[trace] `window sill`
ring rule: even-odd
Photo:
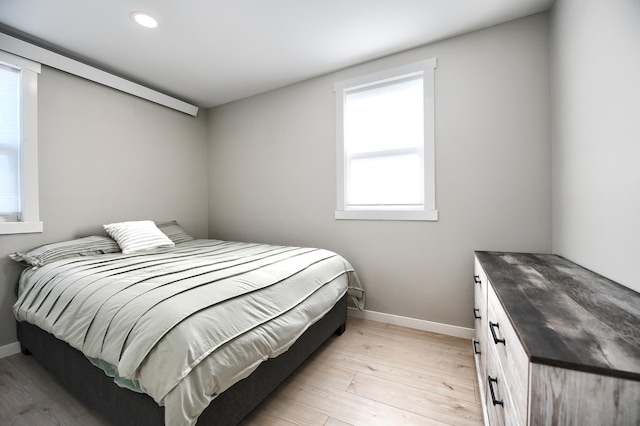
[[[344,210],[335,210],[335,220],[380,220],[403,221],[438,221],[438,210],[418,211],[386,211]]]
[[[36,233],[43,233],[43,222],[0,222],[0,234],[13,234]]]

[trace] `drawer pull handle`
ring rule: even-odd
[[[478,346],[480,342],[475,340],[473,340],[474,354],[481,354],[481,351],[476,347]]]
[[[488,376],[488,383],[491,395],[493,406],[500,405],[504,407],[504,405],[503,400],[496,400],[495,395],[492,383],[496,383],[496,386],[498,384],[498,380],[497,378],[493,378],[490,376]]]
[[[475,319],[481,319],[481,316],[479,315],[480,311],[478,308],[474,308],[473,311],[474,311],[474,315]]]
[[[501,338],[498,338],[495,331],[495,327],[499,329],[499,325],[500,324],[496,323],[489,322],[489,326],[495,344],[501,343],[506,346],[505,339]]]
[[[481,284],[480,276],[478,275],[474,275],[474,282],[477,284]]]

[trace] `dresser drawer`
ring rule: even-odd
[[[514,408],[519,423],[526,424],[529,371],[528,357],[518,337],[492,287],[488,288],[488,313],[487,326],[488,330],[487,345],[495,354],[506,380],[506,385],[513,400]]]
[[[487,374],[483,377],[484,383],[484,388],[486,399],[487,414],[489,422],[489,426],[503,426],[501,425],[513,426],[524,425],[525,419],[521,419],[516,411],[508,383],[507,379],[498,359],[496,350],[490,345],[485,353]]]

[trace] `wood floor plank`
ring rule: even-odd
[[[416,387],[379,378],[369,374],[358,373],[348,391],[373,400],[383,402],[394,407],[424,416],[434,420],[439,420],[453,425],[468,426],[478,426],[482,424],[482,412],[477,404],[452,397],[445,396],[432,392],[428,392]]]
[[[398,326],[389,324],[386,329],[386,332],[401,336],[406,336],[417,339],[445,345],[453,349],[455,348],[465,351],[469,340],[427,331]]]
[[[63,408],[60,406],[34,384],[30,383],[26,383],[25,385],[8,393],[3,395],[0,399],[0,424],[5,425],[11,425],[74,426],[81,426],[81,424]]]
[[[404,384],[411,385],[423,390],[436,393],[441,395],[454,397],[472,402],[477,402],[474,393],[474,385],[475,379],[472,377],[462,379],[458,377],[450,378],[440,374],[433,373],[429,374],[417,369],[404,369],[402,365],[391,360],[383,360],[379,362],[375,360],[370,360],[364,361],[360,358],[356,358],[332,353],[326,353],[315,361],[318,364],[344,364],[348,362],[350,367],[360,372],[368,373],[385,380],[393,381]]]
[[[329,418],[327,422],[326,422],[324,426],[353,426],[352,424],[341,421],[337,419],[331,418]]]
[[[299,386],[295,379],[277,390],[279,397],[291,400],[309,408],[327,415],[338,420],[354,425],[367,425],[371,426],[380,425],[442,425],[446,424],[422,416],[375,400],[348,392],[336,392],[333,388],[321,386]]]
[[[446,356],[438,355],[434,356],[427,353],[416,353],[398,346],[388,345],[385,342],[351,338],[343,350],[336,352],[347,358],[359,359],[361,361],[379,365],[384,362],[391,362],[405,369],[438,377],[445,377],[452,380],[468,380],[475,375],[475,366],[472,359],[465,361],[453,360]]]
[[[271,424],[276,425],[317,426],[326,424],[329,418],[328,416],[306,406],[279,396],[277,391],[269,397],[260,405],[259,409],[255,410],[248,417],[242,421],[240,426],[247,426],[254,425],[259,426]]]
[[[371,353],[382,358],[392,356],[402,362],[413,363],[418,365],[422,365],[426,362],[437,362],[441,364],[454,365],[461,365],[469,368],[473,363],[473,357],[467,348],[467,353],[463,354],[446,351],[420,344],[416,342],[404,343],[398,341],[392,338],[375,340],[364,336],[357,336],[355,337],[349,337],[349,343],[345,345],[344,350],[349,350],[361,353]]]
[[[321,351],[307,361],[301,366],[297,376],[299,381],[325,385],[344,391],[346,391],[358,371],[339,364],[325,361],[326,354]]]
[[[108,422],[95,414],[89,411],[77,418],[79,423],[83,426],[112,426]]]
[[[0,397],[18,389],[22,388],[25,383],[29,382],[27,378],[23,375],[19,369],[15,369],[6,357],[5,359],[0,359]]]
[[[406,344],[411,345],[417,345],[425,349],[436,349],[460,355],[468,355],[467,340],[449,336],[403,327],[393,325],[389,325],[385,328],[357,327],[354,331],[358,334],[366,336],[370,334],[374,334],[386,340],[393,341],[401,341]]]
[[[11,364],[16,371],[21,371],[31,382],[35,384],[58,405],[65,409],[72,417],[77,418],[88,413],[87,407],[79,401],[58,382],[50,372],[46,369],[32,356],[25,356],[21,354],[16,355],[6,358]]]

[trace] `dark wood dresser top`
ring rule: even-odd
[[[547,254],[511,253],[477,251],[476,255],[512,323],[531,362],[640,381],[640,294],[628,288],[584,268],[559,256]]]

